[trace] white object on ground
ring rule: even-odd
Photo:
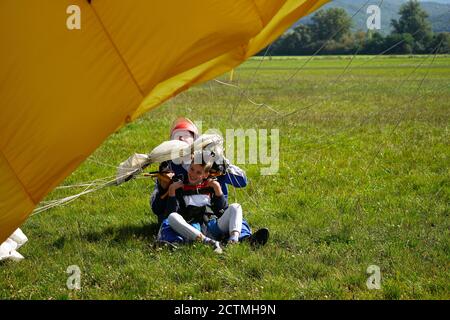
[[[0,245],[0,261],[8,259],[15,261],[19,261],[25,258],[17,251],[15,251],[28,241],[28,239],[24,233],[18,228],[11,236]]]

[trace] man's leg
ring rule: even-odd
[[[240,204],[234,203],[227,208],[222,216],[217,221],[219,229],[223,232],[230,235],[229,241],[233,243],[237,243],[241,232],[242,226],[242,208]]]

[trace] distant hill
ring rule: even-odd
[[[439,3],[450,4],[450,0],[419,0],[419,2],[432,2]]]
[[[372,0],[359,11],[353,18],[354,25],[352,30],[367,30],[366,21],[369,15],[366,12],[367,6],[373,4],[380,4],[381,14],[381,33],[386,34],[391,33],[391,19],[398,19],[398,12],[401,5],[408,0]],[[428,13],[429,17],[428,18],[432,25],[433,31],[438,32],[450,32],[450,0],[436,0],[434,1],[420,1],[423,9]],[[322,7],[324,9],[339,7],[345,9],[350,16],[353,16],[368,0],[335,0]],[[307,16],[299,21],[299,23],[309,23],[311,20],[311,16]]]

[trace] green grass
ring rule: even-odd
[[[265,226],[271,230],[270,242],[256,251],[244,244],[229,248],[220,257],[201,244],[183,246],[174,251],[151,247],[156,233],[156,220],[147,203],[154,183],[149,179],[140,179],[85,196],[69,204],[31,217],[22,228],[31,240],[19,251],[27,258],[19,263],[8,262],[0,264],[0,298],[69,299],[449,299],[450,238],[449,234],[450,194],[450,56],[377,57],[361,56],[352,61],[347,57],[317,57],[298,70],[309,58],[266,58],[260,65],[260,58],[252,59],[235,70],[234,83],[244,89],[252,100],[268,104],[280,114],[252,104],[235,89],[213,81],[190,89],[113,135],[63,183],[67,185],[115,175],[114,167],[134,152],[146,153],[167,138],[170,124],[177,116],[188,115],[192,120],[203,120],[203,128],[273,128],[280,129],[280,170],[276,176],[261,176],[259,165],[242,165],[250,179],[249,187],[230,191],[230,200],[242,203],[246,217],[254,229]],[[66,268],[77,264],[81,270],[81,291],[68,291]],[[366,268],[374,264],[381,268],[381,290],[368,290]],[[56,199],[79,192],[83,189],[56,189],[47,199]],[[219,79],[228,82],[228,73]]]

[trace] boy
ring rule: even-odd
[[[201,241],[212,246],[215,252],[220,253],[222,252],[219,242],[210,238],[203,233],[201,226],[208,207],[210,206],[214,214],[220,218],[213,220],[208,223],[208,230],[202,229],[207,232],[212,229],[218,232],[229,234],[229,243],[237,243],[241,232],[242,222],[242,211],[239,205],[235,204],[228,206],[220,184],[215,180],[208,178],[211,165],[205,164],[198,164],[192,163],[189,167],[186,184],[181,181],[174,182],[169,186],[168,191],[167,209],[170,214],[167,219],[163,221],[158,237],[159,240],[172,242],[189,241]],[[179,236],[174,238],[173,230]]]

